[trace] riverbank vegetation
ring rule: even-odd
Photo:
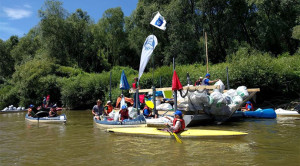
[[[299,28],[300,2],[292,0],[282,1],[261,0],[257,1],[244,0],[232,1],[209,0],[177,1],[140,0],[135,11],[130,16],[125,17],[121,8],[114,8],[106,10],[102,17],[97,23],[85,12],[80,9],[73,13],[68,13],[60,1],[48,0],[38,12],[41,20],[38,25],[34,27],[23,37],[13,36],[5,41],[0,40],[0,108],[13,104],[25,106],[32,104],[41,105],[42,97],[51,94],[51,101],[73,109],[79,109],[88,108],[95,103],[96,99],[109,100],[109,83],[110,71],[112,75],[112,99],[114,103],[122,91],[118,88],[122,70],[124,70],[129,82],[138,75],[141,48],[146,37],[153,33],[158,37],[158,45],[154,51],[154,64],[150,61],[140,81],[142,88],[151,88],[153,80],[155,87],[170,87],[172,76],[172,59],[175,55],[176,63],[176,70],[183,85],[186,85],[186,72],[190,74],[192,83],[200,76],[204,76],[206,72],[203,31],[207,32],[208,37],[209,71],[213,78],[220,78],[226,85],[226,67],[229,67],[229,82],[231,88],[236,88],[242,84],[250,88],[261,88],[260,100],[276,96],[295,98],[300,97],[300,52],[299,47],[300,33]],[[166,32],[154,28],[149,24],[153,12],[158,10],[167,19],[168,25]],[[154,79],[152,79],[152,66],[154,66]],[[127,90],[124,96],[130,96]]]

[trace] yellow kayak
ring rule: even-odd
[[[212,130],[191,129],[187,129],[189,130],[184,131],[177,135],[182,138],[192,138],[211,137],[227,137],[244,136],[248,134],[248,133],[232,131]],[[136,128],[118,128],[108,129],[105,131],[112,133],[120,134],[135,135],[145,136],[164,137],[171,137],[170,133],[166,131],[162,131],[156,128],[148,127],[138,127]]]

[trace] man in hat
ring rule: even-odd
[[[210,80],[210,75],[208,72],[205,76],[205,77],[202,81],[201,85],[209,85],[218,81],[220,80],[218,79],[214,80]]]
[[[174,114],[175,116],[175,117],[173,121],[173,125],[169,127],[170,130],[175,133],[180,133],[178,132],[184,131],[185,127],[185,122],[183,118],[182,112],[178,110],[177,111],[176,110]],[[167,116],[164,117],[168,119],[171,121],[171,118]],[[165,125],[169,126],[169,125],[167,122]]]
[[[36,113],[34,109],[35,109],[33,104],[30,104],[29,108],[28,109],[28,113],[27,113],[29,117],[33,117]]]
[[[102,104],[101,106],[102,102],[99,98],[96,102],[97,102],[97,105],[94,106],[92,110],[92,114],[94,115],[97,120],[101,119],[100,118],[100,115],[102,115],[104,111],[102,110],[104,110]]]
[[[248,111],[254,111],[254,108],[251,102],[249,101],[246,102],[245,110]]]

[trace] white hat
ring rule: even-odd
[[[111,101],[107,101],[107,104],[111,103]]]

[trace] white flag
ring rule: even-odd
[[[158,42],[157,43],[157,39],[155,35],[149,35],[146,39],[143,46],[141,58],[140,60],[139,75],[138,79],[140,79],[149,60],[153,51],[155,48]]]
[[[166,21],[163,16],[162,17],[158,11],[157,13],[150,23],[152,25],[162,30],[165,30],[166,28]]]

